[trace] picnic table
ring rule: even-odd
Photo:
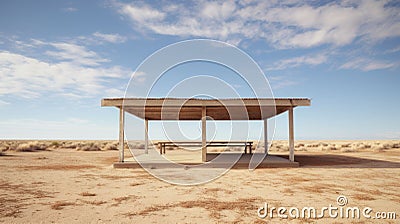
[[[206,142],[206,146],[209,147],[228,147],[226,146],[233,147],[238,147],[243,146],[244,148],[244,152],[246,155],[248,150],[251,155],[252,153],[252,149],[253,141],[209,141],[211,142]],[[166,147],[202,147],[202,142],[190,141],[160,141],[156,143],[157,144],[160,151],[160,154],[165,154],[166,152]]]

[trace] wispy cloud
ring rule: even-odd
[[[397,66],[395,65],[397,64],[388,62],[377,60],[363,58],[359,58],[350,61],[340,66],[341,69],[357,69],[365,71],[370,71],[375,70],[386,69],[391,68]]]
[[[69,38],[68,39],[68,43],[70,43],[82,46],[97,45],[116,44],[120,44],[126,42],[128,39],[128,37],[122,35],[117,33],[108,33],[98,32],[98,31],[88,35],[82,35],[77,37]]]
[[[67,7],[62,9],[66,12],[74,12],[78,11],[78,9],[74,7]]]
[[[49,45],[55,48],[55,50],[46,51],[45,54],[46,54],[59,60],[72,62],[73,63],[81,65],[93,66],[97,66],[104,62],[108,62],[109,60],[100,57],[93,51],[87,49],[86,47],[74,44],[68,43],[57,42],[54,42],[50,43],[46,43]]]
[[[0,101],[0,107],[3,106],[8,105],[11,103],[1,100]]]
[[[317,5],[310,2],[288,0],[275,2],[265,1],[240,1],[236,2],[214,1],[196,1],[183,3],[175,3],[164,6],[141,3],[133,3],[113,2],[118,12],[129,19],[134,24],[134,28],[142,31],[165,35],[203,37],[225,40],[233,40],[239,42],[245,39],[261,39],[266,41],[277,48],[292,48],[297,47],[306,48],[329,44],[337,46],[348,45],[358,39],[369,41],[375,41],[387,38],[400,36],[400,17],[398,16],[399,8],[388,4],[384,1],[367,0],[363,1],[343,1],[326,3]]]
[[[272,76],[268,77],[271,87],[271,88],[275,90],[287,87],[292,86],[299,84],[298,82],[285,76]]]
[[[398,47],[395,47],[384,52],[387,53],[395,53],[400,51],[400,46],[396,46]]]
[[[154,22],[159,22],[163,20],[166,16],[166,14],[162,12],[147,5],[143,4],[140,6],[136,6],[128,4],[118,3],[121,7],[120,6],[119,12],[123,14],[128,15],[131,19],[140,23],[145,23],[149,21]]]
[[[96,32],[92,34],[94,35],[93,36],[98,38],[99,40],[111,43],[122,43],[126,41],[127,39],[127,38],[118,34],[109,34],[97,32]]]
[[[289,68],[298,67],[304,65],[318,65],[326,62],[327,60],[327,56],[323,54],[318,54],[320,55],[312,56],[303,56],[286,59],[276,62],[271,66],[266,69],[269,70],[281,70]]]
[[[132,77],[134,77],[135,82],[142,83],[146,80],[146,73],[142,71],[137,71],[133,73]]]
[[[101,94],[103,90],[108,88],[104,84],[107,79],[113,78],[126,79],[130,74],[129,70],[116,66],[107,68],[99,67],[87,67],[69,62],[60,62],[52,63],[19,54],[8,52],[0,52],[0,78],[3,82],[0,82],[0,95],[4,95],[11,94],[26,98],[33,98],[41,96],[46,93],[53,92],[61,94],[68,93],[74,93],[82,97],[87,97]]]
[[[31,40],[28,45],[41,54],[35,54],[38,56],[27,55],[22,52],[0,51],[0,91],[0,95],[14,95],[26,98],[34,98],[42,96],[49,93],[54,93],[61,96],[74,97],[88,97],[103,95],[109,87],[110,83],[114,83],[122,80],[127,81],[131,74],[131,70],[120,66],[107,66],[109,60],[100,56],[95,52],[77,44],[62,42],[47,42],[39,40]],[[44,51],[44,54],[40,53]]]

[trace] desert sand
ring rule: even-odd
[[[113,141],[17,141],[5,140],[0,142],[0,166],[1,170],[0,183],[0,223],[103,223],[107,222],[124,223],[246,223],[282,222],[305,223],[313,222],[336,223],[399,223],[400,216],[400,141],[296,141],[295,160],[301,163],[299,168],[270,168],[251,171],[247,169],[233,169],[212,182],[195,186],[181,186],[169,184],[157,179],[142,169],[113,169],[112,164],[118,159],[117,143]],[[332,218],[328,216],[320,219],[267,217],[263,220],[257,216],[257,209],[265,204],[276,207],[295,207],[299,208],[310,206],[321,208],[331,204],[337,206],[336,198],[341,195],[346,196],[348,200],[348,206],[369,207],[373,209],[372,215],[377,211],[396,212],[396,219],[379,220],[362,217],[360,219]],[[287,146],[285,141],[274,141],[271,154],[287,155]],[[132,147],[143,148],[143,143],[139,142]],[[255,151],[262,150],[262,144],[258,144]],[[180,150],[171,150],[178,154]],[[126,157],[131,156],[126,150]]]

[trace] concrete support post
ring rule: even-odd
[[[123,108],[124,107],[120,107],[119,122],[119,162],[124,162],[124,122],[125,114]]]
[[[288,110],[289,124],[289,160],[292,162],[294,162],[294,130],[293,113],[293,107]]]
[[[145,154],[148,154],[148,121],[147,119],[143,120],[145,121]]]
[[[202,121],[201,119],[202,125],[202,162],[206,162],[207,151],[207,147],[206,131],[206,107],[202,107]]]
[[[268,154],[268,128],[267,119],[264,119],[264,153],[267,154]]]

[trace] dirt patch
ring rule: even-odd
[[[116,202],[111,205],[113,206],[118,206],[124,202],[131,201],[135,201],[141,197],[134,195],[127,195],[129,196],[125,196],[114,198],[112,199]]]
[[[210,218],[220,219],[221,217],[220,211],[233,210],[240,213],[251,211],[250,212],[256,209],[256,204],[262,201],[260,198],[242,198],[235,201],[219,201],[214,199],[206,200],[197,200],[183,201],[176,203],[169,204],[163,205],[152,206],[148,207],[141,211],[133,213],[126,213],[125,215],[129,216],[133,216],[138,215],[144,216],[157,211],[169,209],[178,207],[185,208],[203,208],[210,212]]]
[[[38,199],[48,198],[52,198],[54,193],[45,191],[40,189],[36,189],[37,185],[14,184],[4,181],[0,181],[0,189],[2,192],[6,192],[6,194],[0,194],[0,201],[2,205],[0,208],[0,217],[4,216],[5,217],[17,217],[27,205],[26,201],[33,198]]]
[[[95,205],[97,206],[107,203],[106,201],[98,200],[89,201],[87,200],[79,200],[82,202],[86,204]]]
[[[62,201],[59,201],[55,202],[55,203],[51,205],[51,209],[58,210],[60,210],[67,206],[75,205],[76,204],[72,202]]]
[[[89,169],[98,168],[97,166],[91,165],[71,165],[58,164],[54,165],[47,165],[39,166],[41,165],[24,166],[18,167],[25,170],[62,170],[60,171],[69,170],[76,170]]]
[[[85,192],[81,192],[79,195],[86,197],[90,197],[95,196],[97,195],[95,193]]]
[[[354,199],[362,201],[369,201],[374,200],[376,199],[371,196],[367,194],[355,194],[351,197]]]

